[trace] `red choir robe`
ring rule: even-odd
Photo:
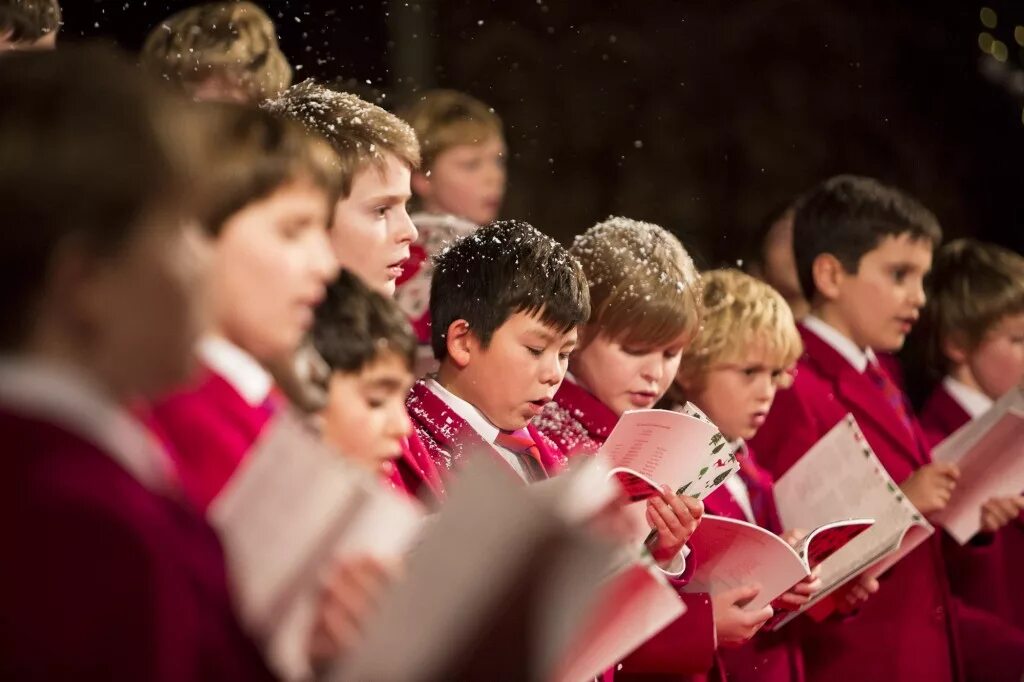
[[[1000,651],[1024,650],[1024,643],[999,620],[953,599],[938,533],[902,559],[881,578],[881,590],[864,605],[854,619],[832,619],[819,624],[800,623],[807,679],[831,682],[836,679],[932,680],[939,682],[964,679],[963,669],[986,670],[986,679],[1020,679],[1020,669],[1014,656],[988,655]],[[921,427],[911,414],[909,430],[880,388],[825,340],[802,324],[800,330],[805,347],[792,388],[779,392],[766,421],[750,444],[759,454],[761,463],[777,478],[848,413],[852,413],[876,455],[895,481],[900,484],[914,471],[932,460]],[[965,644],[966,658],[962,658],[961,636]]]
[[[703,672],[710,667],[714,646],[714,633],[710,602],[705,595],[686,596],[687,613],[643,645],[620,664],[614,675],[615,680],[629,680],[632,674],[668,675],[668,677],[647,677],[643,679],[678,679],[677,674]],[[419,381],[413,388],[407,401],[407,407],[416,432],[442,473],[442,478],[449,476],[471,454],[490,453],[515,476],[520,477],[500,454],[423,381]],[[526,427],[538,448],[541,466],[547,476],[556,475],[568,461],[567,455],[533,423]],[[673,582],[678,585],[685,582],[692,567],[688,567],[682,578]],[[611,670],[604,678],[610,680]]]
[[[0,597],[4,616],[0,625],[0,679],[81,679],[178,681],[185,680],[273,680],[257,648],[242,630],[233,610],[221,547],[214,532],[190,504],[181,502],[170,475],[161,486],[124,463],[146,455],[128,444],[120,458],[74,424],[20,407],[21,395],[14,400],[0,399],[0,437],[4,444],[4,474],[0,479],[0,531],[5,539],[5,559],[0,562]],[[154,443],[150,460],[166,465],[166,457]]]
[[[1018,579],[1024,560],[1024,518],[1020,517],[990,537],[988,546],[962,548],[948,538],[946,543],[949,571],[954,590],[966,602],[997,615],[1024,630],[1024,592]],[[931,446],[936,445],[971,420],[971,416],[941,382],[927,400],[919,416],[925,436]]]
[[[744,645],[734,648],[722,648],[719,652],[717,664],[721,667],[724,678],[736,682],[756,681],[775,682],[800,682],[804,679],[802,654],[794,631],[784,629],[777,633],[762,630]],[[738,474],[746,486],[755,523],[761,527],[778,534],[783,532],[776,507],[773,490],[773,480],[770,474],[759,466],[752,450],[745,446],[736,453],[741,467]],[[749,522],[743,508],[726,486],[721,486],[703,501],[707,513]]]
[[[226,484],[277,409],[280,402],[271,397],[253,405],[222,375],[207,367],[192,385],[158,400],[150,406],[151,424],[157,434],[168,443],[185,491],[200,510],[205,510]]]
[[[715,662],[715,644],[714,621],[709,596],[702,593],[680,593],[688,612],[646,644],[632,657],[623,662],[623,667],[616,679],[650,679],[648,673],[661,672],[657,679],[671,680],[688,679],[708,673]],[[554,399],[534,421],[536,428],[568,457],[595,453],[609,436],[619,418],[615,413],[594,396],[567,377],[560,386]],[[688,562],[687,573],[692,572],[693,564]],[[684,581],[678,581],[676,587],[682,587]],[[717,671],[711,677],[718,678]]]

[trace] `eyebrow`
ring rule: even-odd
[[[367,199],[367,203],[376,205],[383,203],[392,204],[401,203],[409,201],[412,197],[412,193],[405,193],[401,194],[388,194],[371,196]]]
[[[397,390],[402,388],[406,383],[396,377],[382,377],[380,378],[372,379],[368,384],[367,388],[378,389],[388,389]]]

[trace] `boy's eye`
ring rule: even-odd
[[[386,214],[389,207],[385,206],[381,206],[374,209],[375,212],[378,218],[382,218],[386,217]]]
[[[896,283],[902,283],[906,279],[909,274],[909,270],[905,268],[898,268],[893,270],[892,274],[893,278]]]
[[[527,346],[526,347],[530,354],[536,357],[540,357],[543,353],[544,348],[538,348]]]
[[[569,358],[571,353],[563,351],[559,353],[559,356],[560,360],[567,361]]]
[[[622,347],[622,351],[626,354],[632,356],[642,356],[647,354],[649,352],[647,350],[638,348]]]

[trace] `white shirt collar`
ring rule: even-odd
[[[803,325],[836,351],[854,367],[858,372],[863,373],[866,369],[869,363],[877,363],[877,359],[871,348],[861,349],[854,342],[839,331],[813,314],[809,314],[802,321]]]
[[[71,367],[43,361],[0,356],[0,402],[15,412],[51,423],[77,435],[95,445],[143,485],[156,493],[167,494],[175,488],[175,478],[169,457],[149,431],[126,410],[111,399],[84,373]]]
[[[988,411],[993,406],[994,401],[981,392],[950,376],[946,376],[943,381],[943,386],[950,395],[964,410],[973,419],[978,417]]]
[[[425,382],[427,387],[446,403],[460,417],[464,420],[488,443],[493,444],[497,439],[500,429],[492,424],[478,409],[468,402],[452,393],[441,385],[434,377],[428,377]]]
[[[252,356],[231,342],[219,336],[207,336],[198,343],[197,352],[201,360],[212,370],[223,378],[253,407],[263,404],[269,395],[274,383],[270,373]]]

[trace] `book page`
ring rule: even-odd
[[[809,571],[800,557],[782,538],[767,530],[746,522],[712,515],[704,515],[698,530],[691,537],[688,544],[696,567],[686,590],[690,592],[704,592],[714,595],[744,585],[756,583],[762,587],[760,593],[743,608],[747,610],[757,610],[773,601],[809,575]]]
[[[937,520],[959,544],[963,545],[981,530],[981,508],[989,499],[1015,496],[1024,491],[1024,411],[1013,408],[1001,414],[997,420],[984,419],[985,415],[965,427],[970,438],[958,438],[965,449],[947,447],[941,451],[944,461],[957,462],[961,476],[948,506],[936,516]]]
[[[574,645],[566,655],[564,665],[552,678],[561,682],[586,682],[598,677],[686,612],[686,607],[674,589],[668,585],[664,578],[642,563],[635,562],[624,569],[606,583],[600,601],[593,607],[586,620],[587,625],[576,636]]]
[[[824,587],[812,600],[813,604],[881,558],[885,554],[896,550],[907,529],[915,523],[930,531],[930,526],[905,497],[874,454],[851,416],[846,416],[775,483],[775,494],[780,518],[784,528],[815,528],[841,518],[859,517],[876,519],[874,525],[853,539],[822,562],[817,568]]]
[[[665,410],[638,410],[624,413],[601,449],[630,498],[635,501],[655,495],[659,486],[667,485],[681,493],[701,499],[718,487],[726,478],[738,469],[738,462],[724,438],[714,425],[696,417]]]
[[[804,560],[808,568],[812,570],[853,539],[875,524],[873,519],[851,519],[837,521],[818,528],[812,531],[793,548]]]
[[[238,611],[248,630],[265,645],[271,666],[285,679],[297,679],[309,673],[306,646],[320,588],[319,573],[336,555],[370,554],[389,559],[402,552],[417,531],[423,514],[419,505],[382,486],[378,480],[350,464],[320,440],[315,431],[298,416],[288,410],[275,417],[210,510],[211,521],[221,538]]]

